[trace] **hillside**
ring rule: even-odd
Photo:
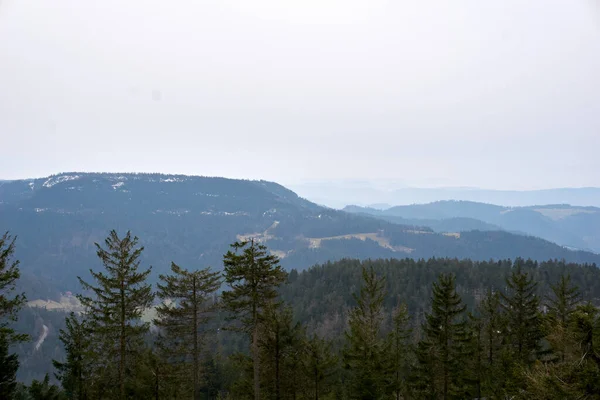
[[[172,261],[191,268],[209,265],[220,270],[222,256],[232,242],[252,237],[263,242],[279,257],[286,268],[305,269],[317,263],[349,257],[361,259],[445,256],[484,260],[522,257],[542,260],[557,258],[575,262],[600,263],[600,256],[591,253],[570,251],[547,241],[503,232],[487,232],[475,231],[459,234],[439,234],[428,228],[398,224],[371,217],[324,208],[303,199],[282,186],[272,182],[155,174],[109,174],[67,173],[40,179],[5,182],[0,188],[0,230],[9,230],[18,237],[16,256],[21,260],[24,288],[32,299],[58,298],[58,291],[79,291],[77,276],[86,277],[90,268],[100,268],[93,242],[101,242],[112,228],[120,232],[131,230],[146,248],[143,257],[145,265],[153,265],[152,279],[165,272]]]
[[[438,232],[457,232],[475,229],[486,230],[493,227],[507,231],[537,236],[564,246],[600,252],[600,208],[572,206],[566,204],[520,207],[506,207],[488,204],[465,201],[440,201],[434,203],[392,207],[384,210],[354,206],[348,206],[344,210],[348,212],[373,216],[397,223],[426,225]]]

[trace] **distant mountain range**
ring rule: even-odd
[[[94,242],[101,242],[112,228],[122,233],[130,229],[146,248],[144,255],[144,264],[153,266],[152,279],[167,271],[172,260],[187,268],[211,266],[220,270],[223,256],[233,241],[254,238],[263,242],[279,257],[286,268],[304,269],[317,263],[344,258],[423,258],[444,256],[482,260],[523,257],[541,260],[557,258],[573,262],[600,263],[600,256],[589,252],[572,251],[543,239],[501,231],[503,218],[488,222],[483,219],[486,213],[517,216],[523,211],[515,210],[505,214],[501,209],[483,210],[463,221],[461,226],[475,228],[481,231],[464,231],[452,225],[446,228],[434,224],[435,229],[424,227],[419,218],[410,221],[398,220],[403,215],[363,215],[321,207],[300,197],[286,188],[273,182],[156,174],[114,174],[66,173],[45,178],[4,182],[0,187],[0,231],[9,230],[18,237],[16,256],[21,260],[22,282],[31,299],[56,297],[59,291],[80,291],[77,276],[87,277],[90,268],[99,269],[101,265],[95,254]],[[428,214],[424,210],[421,217],[446,223],[445,219],[460,216],[451,214]],[[573,247],[584,247],[580,242],[572,242]],[[360,213],[374,213],[371,209]]]
[[[600,208],[572,206],[564,204],[522,207],[508,207],[465,201],[440,201],[427,204],[391,207],[383,210],[379,209],[354,206],[345,206],[344,211],[358,214],[374,216],[393,223],[424,225],[430,227],[437,232],[457,232],[473,230],[502,230],[536,236],[572,248],[589,250],[600,253]]]
[[[421,204],[444,200],[460,200],[512,206],[529,206],[541,204],[569,204],[579,206],[593,206],[600,207],[600,188],[591,187],[587,188],[558,188],[554,189],[521,191],[515,190],[491,190],[475,188],[455,188],[451,187],[433,188],[425,188],[403,187],[393,183],[383,183],[356,181],[333,181],[331,182],[321,182],[294,184],[287,186],[301,196],[323,205],[340,209],[349,204],[379,208],[385,208],[389,205],[400,205]]]

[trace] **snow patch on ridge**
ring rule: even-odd
[[[81,177],[78,175],[62,175],[64,176],[59,176],[51,177],[48,179],[43,183],[43,187],[49,188],[57,184],[68,181],[75,180],[79,179]]]

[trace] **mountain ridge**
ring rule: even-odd
[[[600,263],[600,256],[586,252],[571,251],[542,239],[492,231],[474,230],[468,233],[450,235],[438,233],[422,224],[405,224],[383,220],[371,215],[358,215],[316,205],[275,182],[167,174],[63,173],[44,178],[8,182],[0,187],[0,230],[9,230],[18,237],[16,257],[21,260],[22,273],[28,276],[29,287],[24,290],[37,296],[72,290],[79,288],[76,276],[87,277],[89,269],[102,267],[95,254],[94,243],[103,241],[110,230],[115,229],[120,233],[131,230],[145,247],[143,263],[154,267],[153,277],[168,270],[171,261],[190,268],[209,266],[220,270],[223,255],[235,241],[253,237],[265,243],[272,252],[282,259],[284,267],[302,270],[319,263],[346,258],[422,258],[445,256],[481,260],[523,257],[541,260],[554,258],[583,263]]]

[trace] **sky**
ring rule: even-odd
[[[67,171],[163,172],[271,180],[286,184],[320,181],[381,181],[413,186],[462,186],[503,189],[600,186],[600,3],[595,0],[411,0],[172,0],[100,0],[0,0],[0,179],[32,178]]]

